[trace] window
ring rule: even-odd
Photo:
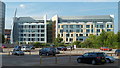
[[[62,25],[62,28],[64,28],[64,25]]]
[[[36,34],[32,34],[32,37],[36,36],[34,35]]]
[[[41,41],[39,40],[41,39],[37,38],[38,41]]]
[[[79,36],[83,36],[83,34],[79,34]]]
[[[77,28],[76,32],[80,32],[79,28],[78,30]]]
[[[83,28],[83,25],[81,25],[81,28]]]
[[[41,37],[44,37],[44,34],[41,34]]]
[[[68,28],[68,25],[66,25],[66,28]]]
[[[111,31],[111,29],[107,29],[107,31]]]
[[[61,34],[61,37],[63,37],[63,34]]]
[[[73,38],[70,38],[70,41],[73,41]]]
[[[76,34],[76,37],[78,37],[78,34]]]
[[[66,34],[66,37],[69,37],[69,34]]]
[[[88,36],[88,34],[85,35]]]
[[[88,53],[86,53],[82,56],[88,56]]]
[[[80,25],[76,25],[76,28],[80,28]]]
[[[100,28],[103,28],[103,25],[100,25]]]
[[[100,29],[97,29],[97,32],[100,32]]]
[[[91,28],[93,28],[93,25],[91,25]]]
[[[66,38],[66,41],[68,41],[68,38]]]
[[[70,30],[70,32],[73,32],[73,30]]]
[[[107,25],[107,28],[109,28],[109,25]]]
[[[65,31],[68,32],[68,30]]]
[[[93,33],[93,29],[91,29],[92,34]]]
[[[97,24],[97,28],[100,28],[98,26]]]
[[[40,32],[40,30],[37,31]]]
[[[83,41],[82,37],[81,39],[80,37],[80,41]]]
[[[112,24],[111,27],[112,29]]]
[[[73,34],[71,34],[71,37],[73,37]]]
[[[30,38],[28,38],[28,41],[30,41]]]
[[[86,28],[90,28],[90,25],[86,25]]]
[[[41,32],[44,32],[44,30],[41,30]]]
[[[28,36],[30,37],[30,33]]]
[[[63,33],[63,30],[60,30],[61,33]]]
[[[35,28],[35,25],[33,25],[32,28]]]
[[[90,31],[90,29],[86,29],[86,32],[89,33]]]
[[[44,38],[41,38],[41,41],[44,41]]]
[[[44,28],[44,25],[41,25],[41,28]]]
[[[70,25],[70,28],[73,28],[73,25]]]
[[[60,28],[60,25],[58,25],[58,28]]]
[[[83,32],[83,29],[81,29],[81,32]]]

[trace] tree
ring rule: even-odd
[[[81,47],[81,41],[75,41],[71,44],[73,45],[76,45],[77,47]]]
[[[38,47],[43,47],[43,45],[39,42],[35,42],[34,44],[33,42],[33,46]]]
[[[63,46],[64,44],[65,43],[61,41],[63,41],[63,37],[62,39],[58,33],[58,37],[55,39],[54,44],[57,46]]]

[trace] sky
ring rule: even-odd
[[[118,3],[116,2],[5,2],[6,6],[6,21],[5,28],[10,29],[11,29],[12,25],[12,21],[16,7],[17,9],[17,17],[23,16],[21,17],[28,16],[37,16],[39,17],[44,15],[47,14],[48,18],[50,18],[55,15],[58,14],[60,16],[80,16],[95,15],[115,15],[114,26],[115,28],[114,29],[116,33],[118,29],[118,5],[117,7]],[[96,0],[91,0],[94,1]],[[101,0],[97,0],[99,1]]]

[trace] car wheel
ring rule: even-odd
[[[106,59],[106,63],[110,63],[111,62],[110,59]]]
[[[81,63],[81,59],[77,59],[77,62],[80,63]]]
[[[92,64],[95,65],[96,63],[96,61],[94,60],[92,60]]]
[[[46,56],[49,56],[49,53],[46,53]]]
[[[42,54],[43,53],[39,53],[40,57]]]

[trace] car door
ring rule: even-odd
[[[82,57],[83,62],[87,62],[89,59],[88,53],[86,53],[83,55],[83,59]]]

